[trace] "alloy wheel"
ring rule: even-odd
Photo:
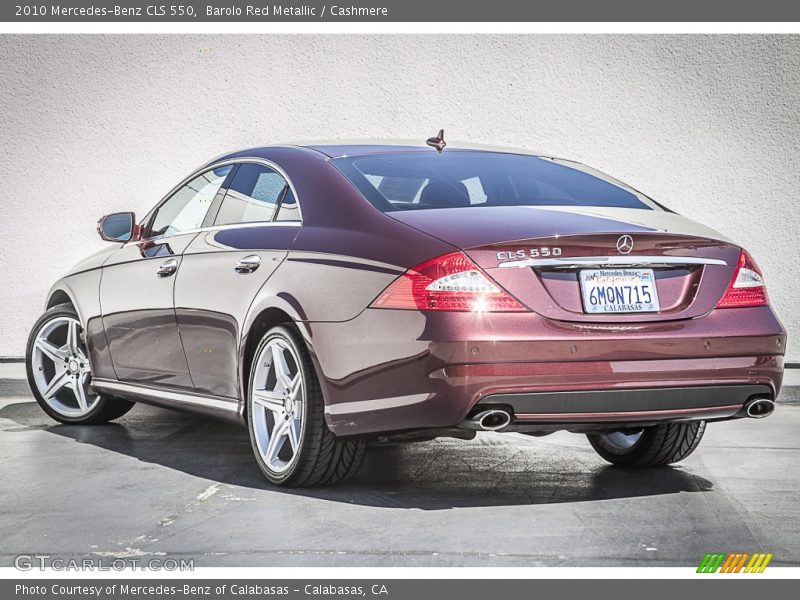
[[[100,396],[90,392],[91,368],[83,339],[83,331],[80,323],[75,317],[59,316],[43,324],[36,335],[31,358],[34,382],[42,398],[57,413],[66,417],[83,417],[95,407]]]
[[[303,379],[298,356],[290,344],[281,337],[272,337],[262,348],[257,359],[250,394],[254,436],[259,454],[270,471],[282,473],[289,469],[296,460],[299,453],[304,424],[304,390]]]

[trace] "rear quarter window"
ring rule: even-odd
[[[287,182],[280,174],[266,166],[254,163],[244,163],[237,170],[223,200],[215,221],[215,225],[222,225],[258,222],[268,222],[272,220],[277,204],[289,187]]]

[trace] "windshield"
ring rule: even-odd
[[[384,212],[441,208],[495,206],[579,206],[659,209],[657,204],[622,184],[579,164],[527,155],[466,151],[445,151],[441,153],[392,153],[338,158],[331,161],[375,207]]]

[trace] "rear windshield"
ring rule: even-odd
[[[659,209],[655,203],[620,183],[576,163],[524,155],[465,151],[445,151],[441,153],[395,153],[337,158],[331,161],[374,206],[384,212],[441,208],[495,206],[578,206]]]

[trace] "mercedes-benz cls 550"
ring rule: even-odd
[[[226,417],[247,426],[258,467],[274,484],[315,485],[341,482],[356,471],[369,441],[407,441],[445,436],[469,438],[481,430],[541,435],[561,430],[584,434],[601,457],[619,466],[660,466],[681,460],[697,448],[708,422],[770,415],[781,385],[786,334],[769,304],[763,276],[751,254],[718,232],[681,216],[622,183],[577,162],[519,152],[448,148],[436,137],[426,145],[333,145],[263,147],[226,155],[191,173],[141,220],[128,212],[104,216],[97,228],[109,246],[81,262],[54,285],[28,342],[27,371],[34,397],[49,416],[64,423],[102,423],[122,416],[138,401]]]

